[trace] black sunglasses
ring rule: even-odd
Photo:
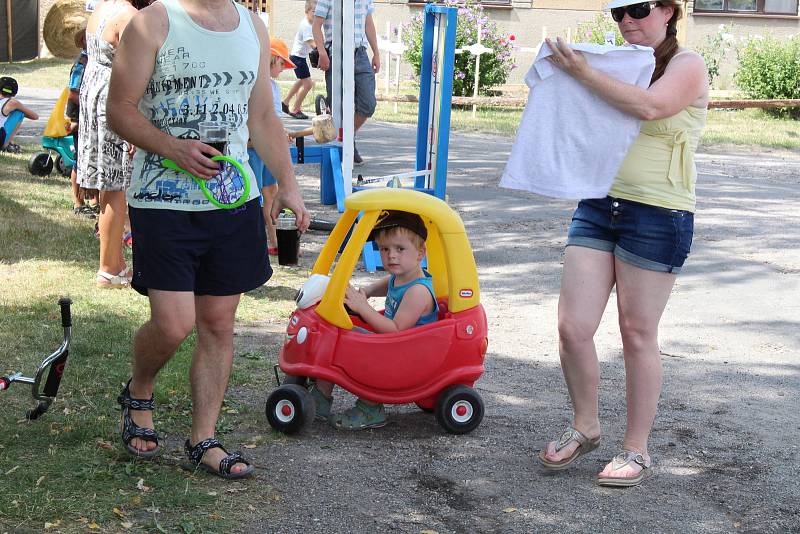
[[[640,3],[634,4],[622,7],[614,8],[610,9],[612,17],[615,22],[621,22],[623,19],[626,13],[632,18],[637,20],[646,18],[651,12],[652,8],[661,6],[661,2],[642,2]]]

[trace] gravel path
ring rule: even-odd
[[[476,385],[487,406],[484,422],[469,436],[447,436],[431,416],[409,406],[389,407],[390,424],[381,429],[358,433],[337,432],[320,423],[298,437],[280,438],[247,452],[260,467],[257,480],[274,498],[241,527],[244,532],[306,533],[311,532],[488,532],[521,533],[558,530],[573,532],[800,532],[800,465],[798,461],[800,376],[800,248],[796,247],[800,222],[800,153],[707,147],[697,156],[700,174],[695,239],[691,255],[670,300],[660,331],[666,380],[650,444],[656,475],[638,488],[615,490],[594,486],[593,477],[618,448],[624,427],[624,376],[613,296],[596,338],[601,364],[601,414],[605,440],[599,449],[567,471],[555,474],[539,471],[533,458],[544,442],[557,436],[570,419],[569,405],[558,361],[555,321],[563,245],[573,204],[496,188],[512,140],[482,135],[451,135],[448,199],[466,223],[477,261],[490,332],[485,374]],[[415,131],[406,125],[368,124],[359,137],[359,149],[368,164],[357,171],[367,177],[412,169]],[[318,167],[298,167],[307,202],[318,216],[335,219],[336,212],[318,204]],[[282,325],[239,329],[239,345],[275,346],[281,339]],[[39,124],[29,122],[21,135],[36,138],[56,95],[44,92],[28,95],[25,100],[45,113]],[[325,236],[307,234],[303,239],[303,264],[310,267]],[[234,392],[260,412],[267,392]],[[340,393],[334,408],[348,407],[353,400]],[[356,283],[370,279],[364,271],[356,272]]]

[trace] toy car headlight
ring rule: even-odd
[[[314,305],[321,300],[325,292],[330,279],[328,276],[319,274],[312,274],[300,289],[295,298],[298,308],[305,309]]]

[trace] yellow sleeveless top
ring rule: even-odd
[[[631,146],[609,192],[610,196],[671,209],[676,209],[695,212],[695,183],[697,174],[694,159],[694,155],[706,122],[707,109],[689,106],[671,117],[642,123],[639,135]]]

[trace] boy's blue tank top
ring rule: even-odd
[[[424,276],[398,287],[395,286],[395,276],[391,274],[386,298],[384,315],[388,318],[393,319],[405,293],[408,289],[414,285],[420,284],[426,287],[432,296],[434,303],[434,309],[429,313],[420,317],[414,326],[419,326],[436,321],[438,316],[438,304],[436,301],[432,283],[432,277],[428,272],[423,270]]]

